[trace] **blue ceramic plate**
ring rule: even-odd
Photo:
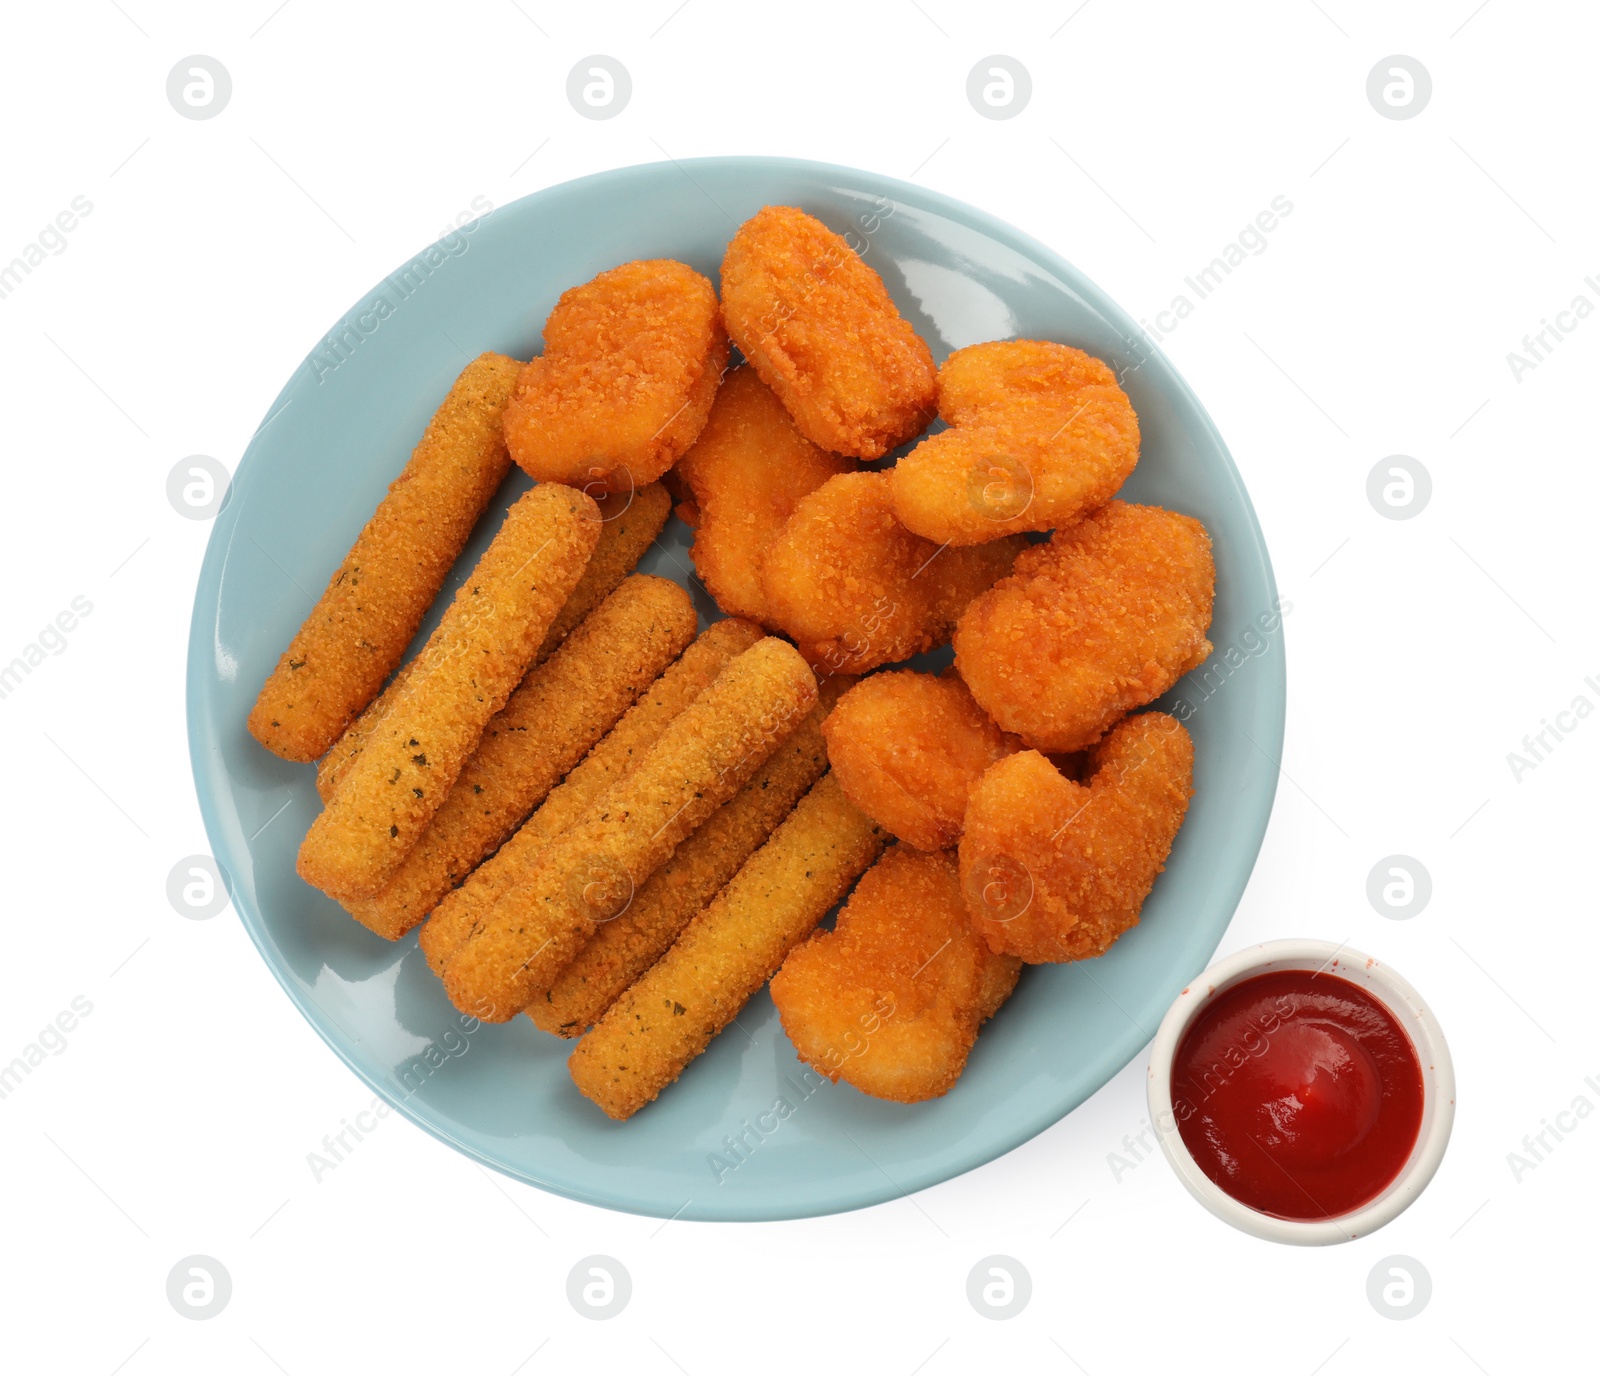
[[[918,1190],[994,1159],[1057,1121],[1113,1076],[1153,1034],[1167,1005],[1212,956],[1250,875],[1273,800],[1285,712],[1285,672],[1272,569],[1252,507],[1220,436],[1187,386],[1117,305],[1049,249],[977,210],[918,187],[860,171],[783,159],[731,158],[626,168],[551,188],[502,208],[437,245],[366,293],[292,376],[241,461],[200,570],[188,657],[188,726],[199,800],[215,855],[230,880],[234,905],[264,959],[305,1017],[361,1078],[421,1126],[475,1159],[521,1180],[586,1202],[653,1215],[722,1220],[793,1218],[857,1208]],[[764,992],[660,1100],[627,1124],[612,1123],[572,1088],[564,1063],[571,1048],[520,1018],[505,1026],[463,1025],[411,939],[389,945],[296,877],[294,854],[318,807],[311,768],[277,760],[246,735],[245,717],[260,686],[467,359],[488,348],[526,359],[539,350],[541,324],[563,290],[625,260],[672,256],[715,278],[725,245],[737,225],[767,203],[799,205],[851,239],[940,360],[961,345],[1029,336],[1078,345],[1115,365],[1140,417],[1144,456],[1122,495],[1196,515],[1214,536],[1218,576],[1213,663],[1183,682],[1163,705],[1186,716],[1197,746],[1196,799],[1140,925],[1093,963],[1027,969],[1016,994],[984,1032],[959,1083],[944,1099],[912,1107],[880,1102],[805,1074]],[[675,519],[642,568],[688,582],[687,533]],[[455,571],[463,577],[524,480],[513,478]]]

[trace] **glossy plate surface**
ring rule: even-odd
[[[1199,401],[1123,312],[1051,250],[977,210],[911,185],[859,171],[781,159],[732,158],[626,168],[551,188],[509,205],[442,242],[365,294],[292,376],[241,460],[200,571],[188,658],[188,726],[198,795],[214,853],[230,880],[234,906],[270,968],[307,1019],[361,1078],[427,1130],[483,1163],[540,1187],[611,1208],[695,1219],[769,1219],[835,1212],[894,1198],[988,1162],[1060,1119],[1123,1067],[1155,1031],[1168,1004],[1211,957],[1243,891],[1268,822],[1283,734],[1285,685],[1281,631],[1266,633],[1277,598],[1266,547],[1238,473]],[[394,946],[369,933],[295,875],[294,854],[317,809],[312,768],[279,761],[247,736],[244,720],[260,686],[467,359],[488,348],[525,358],[539,350],[541,324],[563,290],[631,258],[677,257],[714,278],[736,225],[767,203],[799,205],[852,239],[939,359],[966,344],[1007,337],[1042,337],[1081,346],[1117,367],[1143,427],[1143,458],[1122,495],[1196,515],[1214,537],[1219,580],[1211,661],[1159,705],[1185,712],[1197,746],[1196,799],[1140,925],[1094,963],[1027,969],[1014,997],[982,1034],[960,1083],[944,1099],[913,1107],[882,1103],[804,1073],[765,991],[661,1099],[627,1124],[612,1123],[573,1089],[564,1066],[570,1047],[517,1018],[507,1026],[463,1026],[411,937]],[[675,519],[641,568],[689,582],[688,533]],[[514,473],[454,574],[462,578],[524,480]]]

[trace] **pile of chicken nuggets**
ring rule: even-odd
[[[259,694],[248,730],[276,755],[316,765],[322,808],[299,848],[297,871],[377,935],[396,941],[419,926],[423,953],[457,1009],[491,1023],[520,1016],[577,1044],[568,1064],[576,1087],[611,1117],[624,1120],[659,1096],[766,983],[800,1058],[867,1094],[908,1104],[947,1093],[1026,965],[1094,958],[1136,923],[1192,798],[1193,746],[1182,723],[1147,706],[1208,657],[1215,575],[1208,533],[1190,516],[1115,499],[1139,458],[1139,420],[1108,364],[1061,342],[1011,339],[959,348],[939,366],[869,264],[815,216],[769,205],[739,227],[722,261],[720,286],[675,260],[625,262],[560,296],[531,362],[488,353],[469,364]],[[410,662],[403,654],[513,462],[534,479]],[[690,593],[676,581],[633,572],[675,510],[692,529],[696,575],[725,616],[702,631]],[[947,644],[955,657],[942,673],[893,666]]]

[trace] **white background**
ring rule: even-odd
[[[1590,718],[1518,781],[1506,757],[1600,673],[1593,619],[1597,314],[1518,381],[1506,356],[1600,275],[1593,148],[1600,27],[1580,5],[1319,3],[960,5],[951,0],[844,5],[511,3],[210,5],[91,0],[8,8],[0,94],[6,132],[0,263],[82,194],[94,209],[0,306],[6,452],[0,662],[81,595],[94,610],[1,706],[10,941],[0,975],[0,1062],[81,995],[94,1009],[0,1106],[5,1195],[1,1364],[15,1372],[684,1371],[950,1373],[982,1363],[1049,1371],[1516,1372],[1592,1363],[1597,1114],[1517,1178],[1506,1157],[1600,1078],[1593,1014],[1596,903],[1587,877],[1600,720]],[[755,1226],[669,1223],[595,1210],[491,1176],[394,1115],[318,1182],[306,1157],[371,1097],[299,1019],[231,914],[189,922],[164,897],[173,863],[207,847],[187,771],[182,672],[192,590],[210,524],[176,515],[164,485],[177,459],[204,452],[232,467],[286,376],[350,302],[465,211],[613,165],[730,152],[811,156],[912,179],[983,207],[1056,247],[1137,316],[1150,317],[1279,194],[1294,212],[1163,344],[1212,412],[1253,493],[1286,598],[1290,688],[1285,774],[1259,866],[1221,951],[1285,934],[1344,940],[1394,963],[1430,998],[1453,1044],[1461,1089],[1455,1136],[1437,1181],[1410,1211],[1373,1238],[1317,1252],[1279,1248],[1235,1234],[1194,1205],[1159,1157],[1117,1174],[1107,1159],[1144,1125],[1142,1057],[1072,1116],[1002,1160],[917,1196],[838,1218]],[[967,72],[991,53],[1015,57],[1032,74],[1032,101],[1015,119],[981,119],[965,98]],[[565,99],[567,71],[595,52],[626,64],[633,100],[615,119],[582,120]],[[1406,923],[1381,918],[1365,898],[1368,870],[1398,851],[1432,873],[1432,902]],[[225,63],[234,94],[213,120],[180,119],[164,95],[168,70],[190,53]],[[632,1274],[632,1303],[606,1323],[578,1316],[564,1290],[573,1263],[600,1252]],[[1426,465],[1434,495],[1414,520],[1384,520],[1366,499],[1368,470],[1396,452]],[[965,1299],[968,1270],[998,1252],[1032,1274],[1031,1304],[1006,1323],[980,1317]],[[1382,119],[1365,96],[1369,69],[1397,52],[1426,65],[1434,94],[1415,119]],[[209,1322],[180,1317],[164,1291],[173,1263],[199,1252],[224,1263],[232,1302]],[[1423,1263],[1432,1302],[1407,1322],[1382,1317],[1367,1300],[1367,1274],[1392,1253]]]

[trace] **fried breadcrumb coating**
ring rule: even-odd
[[[542,998],[535,998],[526,1011],[541,1029],[567,1037],[580,1037],[670,946],[689,921],[712,900],[825,771],[828,759],[820,725],[850,681],[839,676],[820,684],[818,703],[797,731],[783,743],[751,779],[688,838],[640,890],[624,913],[601,926]]]
[[[395,480],[264,685],[247,721],[249,731],[261,744],[286,759],[304,763],[321,757],[372,700],[396,666],[511,464],[502,431],[502,415],[523,364],[500,354],[484,353],[463,370],[433,418],[400,476]]]
[[[513,459],[536,480],[566,483],[596,493],[629,491],[658,479],[693,442],[705,422],[729,354],[712,283],[684,264],[666,259],[629,262],[563,294],[545,324],[544,353],[523,368],[505,416],[505,436]]]
[[[940,676],[903,670],[877,674],[863,680],[846,694],[824,724],[830,763],[849,799],[893,835],[922,851],[944,850],[960,839],[969,790],[992,763],[1021,748],[1020,742],[1002,732],[979,707],[957,675]]]
[[[748,364],[728,373],[703,431],[674,469],[692,491],[697,526],[691,557],[702,580],[723,612],[771,624],[759,577],[761,559],[801,499],[835,475],[856,469],[855,463],[814,444],[800,433],[783,405]]]
[[[425,646],[399,694],[322,813],[313,822],[299,849],[296,868],[303,879],[340,900],[373,895],[398,868],[442,805],[492,717],[502,709],[524,675],[561,606],[577,583],[601,528],[595,503],[581,491],[555,484],[540,484],[517,500]]]
[[[720,268],[724,311],[731,336],[766,384],[777,394],[803,434],[825,450],[873,460],[918,434],[934,416],[936,374],[928,347],[899,313],[877,273],[853,251],[848,242],[817,219],[794,207],[766,206],[737,230]]]
[[[1077,751],[1094,743],[1120,716],[1157,698],[1208,657],[1212,647],[1206,636],[1213,610],[1215,575],[1210,538],[1198,520],[1165,509],[1116,501],[1018,556],[1013,573],[967,607],[954,634],[956,665],[976,700],[1004,730],[1018,734],[1029,747],[1048,753]]]
[[[1191,799],[1194,752],[1190,734],[1174,717],[1148,711],[1122,720],[1092,752],[1089,780],[1084,785],[1063,777],[1043,755],[1029,750],[996,763],[981,777],[969,800],[960,854],[962,884],[972,921],[993,949],[1039,964],[1096,957],[1137,922],[1142,905],[1164,865]]]
[[[485,729],[480,742],[414,848],[376,895],[345,902],[352,916],[385,938],[395,941],[427,916],[439,900],[512,834],[526,817],[694,638],[698,620],[689,594],[676,581],[636,574],[623,582],[567,639],[547,661],[531,670]]]
[[[785,1030],[801,1058],[833,1082],[842,1078],[868,1095],[904,1104],[945,1095],[959,1077],[982,1024],[1015,987],[1020,961],[991,952],[969,922],[954,854],[895,846],[862,878],[830,931],[819,932],[790,953],[770,989]]]
[[[685,711],[669,724],[638,766],[534,858],[526,883],[502,896],[491,913],[451,957],[443,973],[446,991],[457,1008],[492,1022],[507,1021],[547,989],[602,922],[620,914],[648,879],[701,823],[734,795],[807,715],[818,697],[814,675],[791,644],[769,636],[736,658]]]
[[[440,902],[421,930],[418,943],[432,971],[440,977],[453,953],[485,921],[503,895],[527,882],[536,856],[557,836],[576,823],[605,792],[636,769],[666,728],[710,685],[731,660],[762,639],[762,630],[752,622],[731,618],[718,621],[702,633],[548,796],[507,842]]]
[[[846,799],[830,774],[825,774],[711,903],[693,919],[663,957],[616,1001],[569,1058],[569,1070],[578,1089],[613,1119],[626,1119],[657,1097],[723,1029],[877,857],[885,841],[879,829]]]
[[[597,545],[579,581],[557,615],[540,649],[535,663],[542,662],[624,581],[661,533],[670,514],[670,499],[664,485],[654,481],[628,494],[594,494],[601,516],[601,531]]]
[[[955,623],[970,602],[1008,572],[1022,543],[1019,536],[962,549],[941,547],[910,533],[894,517],[889,503],[888,472],[866,471],[839,475],[800,500],[762,563],[762,588],[775,624],[796,640],[812,662],[855,673],[910,657],[947,641]]]
[[[931,540],[967,546],[1021,531],[1044,531],[1066,526],[1108,501],[1131,473],[1139,455],[1140,433],[1134,410],[1108,365],[1078,349],[1046,342],[1022,340],[975,345],[953,354],[940,369],[940,414],[952,427],[924,440],[892,470],[891,490],[896,516],[911,530]]]
[[[634,493],[608,497],[597,503],[601,512],[601,534],[581,577],[554,620],[534,661],[534,668],[541,664],[590,613],[617,588],[659,535],[669,514],[670,499],[662,484],[652,483]],[[346,730],[318,763],[315,788],[326,804],[410,672],[415,660],[402,666],[378,698]]]

